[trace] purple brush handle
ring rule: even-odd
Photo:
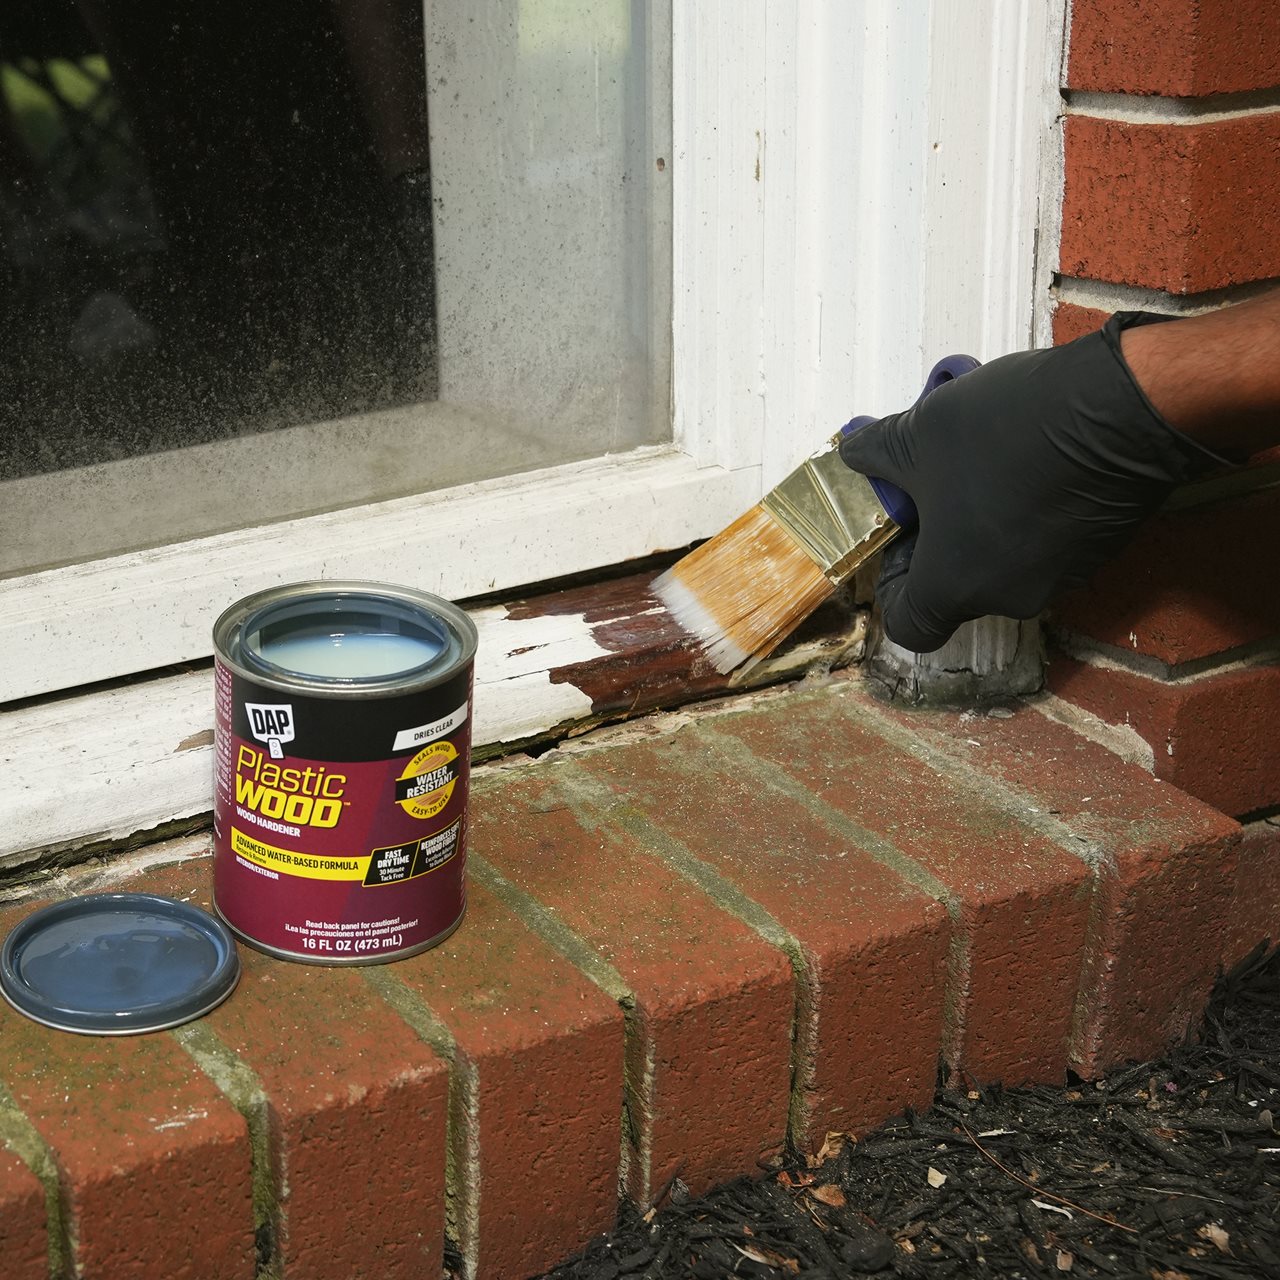
[[[903,529],[913,528],[918,520],[917,509],[912,499],[905,491],[888,481],[875,477],[868,477],[869,483],[890,519]],[[933,367],[916,402],[917,405],[940,386],[977,368],[981,362],[970,356],[958,354],[944,357]],[[847,436],[880,419],[863,415],[854,418],[840,429],[840,437]]]

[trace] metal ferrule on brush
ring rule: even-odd
[[[840,586],[867,557],[875,553],[893,537],[899,527],[889,518],[866,477],[848,467],[841,459],[835,441],[811,457],[763,497],[761,504],[800,545],[832,584]]]

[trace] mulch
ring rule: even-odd
[[[1155,1061],[1125,1067],[1096,1082],[1012,1089],[955,1079],[943,1082],[928,1113],[904,1115],[858,1141],[830,1134],[817,1152],[786,1154],[762,1178],[737,1180],[700,1199],[688,1199],[677,1180],[656,1210],[625,1210],[617,1230],[545,1276],[544,1280],[618,1280],[622,1278],[842,1278],[869,1274],[918,1280],[985,1275],[1004,1277],[1140,1277],[1144,1280],[1280,1280],[1280,951],[1263,946],[1218,983],[1198,1033]]]

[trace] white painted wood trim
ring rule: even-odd
[[[676,445],[701,462],[729,466],[759,462],[764,427],[761,373],[764,237],[762,189],[755,176],[763,144],[765,63],[764,4],[714,0],[710,3],[674,4],[672,42],[673,426]]]
[[[209,812],[212,801],[213,682],[211,669],[0,713],[0,761],[5,779],[4,822],[0,826],[0,870],[17,868],[31,859],[32,851],[121,839],[175,820]],[[472,729],[475,747],[522,739],[591,716],[592,699],[571,684],[551,681],[552,671],[605,655],[582,615],[563,615],[511,620],[501,606],[470,611],[479,633]]]
[[[1057,97],[1057,82],[1046,75],[1050,52],[1059,49],[1060,31],[1051,29],[1046,0],[969,0],[963,7],[949,3],[931,8],[931,76],[928,119],[930,142],[925,178],[926,270],[921,330],[926,353],[966,350],[984,361],[1031,345],[1040,198],[1042,133],[1046,96]]]
[[[212,805],[214,695],[211,668],[0,712],[0,806],[0,884],[50,852],[87,845],[118,842],[167,823],[208,813]],[[473,746],[478,749],[522,742],[568,726],[587,724],[602,713],[593,696],[591,673],[624,656],[609,629],[618,619],[559,612],[536,616],[494,605],[469,611],[479,633],[472,718]],[[860,653],[865,631],[859,616],[848,634],[817,635],[778,654],[734,689],[802,674],[816,664],[845,664]],[[638,608],[648,611],[649,603],[637,592]],[[642,629],[633,626],[631,644]],[[633,625],[648,614],[633,614]]]
[[[865,217],[902,217],[911,194],[899,187],[888,208],[860,208],[856,171],[875,126],[860,114],[859,80],[866,51],[859,6],[839,0],[814,0],[800,5],[770,5],[766,42],[770,56],[762,166],[766,239],[763,372],[766,410],[762,479],[771,488],[854,414],[864,412],[870,390],[858,384],[854,364],[858,314],[869,302],[857,292],[860,223]],[[922,64],[907,92],[922,92],[928,72]]]
[[[1049,335],[1048,291],[1056,258],[1061,196],[1060,88],[1068,0],[973,0],[961,14],[955,4],[936,5],[929,13],[930,81],[925,120],[929,148],[921,177],[924,203],[921,265],[914,279],[920,299],[917,333],[925,368],[944,353],[963,351],[984,361],[1046,341]],[[919,656],[882,639],[875,663],[919,690],[945,686],[963,672],[985,678],[991,694],[1034,688],[1040,681],[1038,624],[989,617],[966,625],[937,652]]]
[[[755,500],[758,475],[697,466],[684,454],[653,448],[621,457],[560,467],[428,495],[245,530],[0,583],[0,702],[211,655],[211,625],[222,610],[241,596],[276,583],[318,578],[352,578],[401,582],[456,600],[676,547],[727,524]]]
[[[678,445],[700,460],[728,467],[758,460],[766,491],[848,417],[891,412],[914,400],[927,370],[946,353],[966,352],[986,360],[1032,343],[1046,104],[1056,108],[1064,0],[977,0],[936,4],[830,0],[721,0],[676,8],[674,49],[675,427]]]
[[[1033,326],[1035,346],[1050,347],[1053,342],[1053,315],[1056,305],[1065,173],[1064,121],[1066,106],[1063,95],[1070,41],[1070,0],[1047,0],[1046,28],[1047,32],[1042,70],[1043,90],[1041,111],[1040,218],[1037,244]]]
[[[895,407],[874,358],[857,367],[856,349],[900,281],[859,276],[873,252],[864,242],[870,228],[920,223],[919,191],[906,181],[879,181],[870,199],[859,179],[869,153],[880,155],[879,131],[902,102],[924,95],[930,68],[920,56],[902,58],[905,80],[867,82],[867,72],[883,51],[867,42],[865,11],[886,9],[884,2],[855,7],[839,0],[715,0],[675,7],[673,54],[674,198],[673,393],[675,440],[694,457],[724,467],[760,464],[763,494],[855,413]],[[883,168],[898,175],[903,156],[895,151]],[[910,40],[911,31],[897,24],[892,37]]]

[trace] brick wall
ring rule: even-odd
[[[1280,277],[1280,4],[1262,0],[1074,0],[1064,96],[1065,179],[1054,338],[1062,343],[1100,325],[1112,310],[1138,308],[1185,315],[1229,303]],[[1149,745],[1155,774],[1237,816],[1280,807],[1280,450],[1271,452],[1240,473],[1189,488],[1143,529],[1125,553],[1083,590],[1060,599],[1051,614],[1050,690],[1110,722],[1128,726]]]

